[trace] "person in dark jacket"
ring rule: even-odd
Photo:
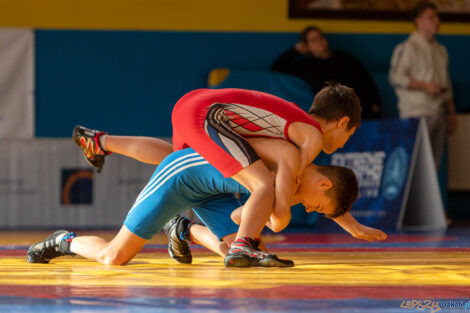
[[[308,26],[301,34],[301,41],[296,44],[294,48],[283,53],[271,66],[271,70],[297,76],[303,79],[310,84],[314,93],[316,93],[325,86],[325,82],[335,81],[353,88],[360,99],[363,108],[362,115],[362,119],[376,119],[380,118],[381,99],[374,81],[370,74],[360,61],[351,54],[337,50],[330,50],[328,42],[322,30],[315,26]]]

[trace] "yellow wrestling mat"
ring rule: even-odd
[[[295,260],[295,268],[225,268],[222,258],[195,246],[192,265],[177,264],[166,253],[166,241],[162,236],[158,236],[126,266],[107,266],[79,257],[62,257],[52,260],[50,264],[30,264],[26,262],[25,254],[27,246],[33,242],[31,234],[2,235],[2,249],[0,253],[0,294],[7,297],[50,298],[67,298],[86,295],[100,301],[124,297],[128,300],[146,297],[161,304],[162,299],[184,298],[193,303],[194,299],[217,299],[219,305],[228,299],[256,299],[255,309],[259,304],[260,299],[281,299],[287,307],[294,305],[292,301],[302,300],[313,305],[319,301],[370,301],[372,307],[382,308],[394,301],[410,298],[420,299],[424,296],[454,299],[459,296],[470,296],[470,253],[467,247],[452,247],[456,242],[456,236],[437,239],[433,237],[392,237],[389,243],[364,243],[331,235],[316,236],[295,244],[296,236],[276,237],[267,237],[271,249],[281,257]],[[147,312],[128,303],[133,309],[125,312]],[[37,232],[38,240],[46,237],[44,233]],[[99,235],[111,238],[111,234],[106,232]],[[437,247],[428,247],[435,239]],[[71,301],[69,307],[74,307],[77,302]]]

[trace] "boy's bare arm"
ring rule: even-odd
[[[299,158],[299,164],[298,171],[297,175],[300,175],[305,169],[308,165],[312,163],[315,158],[319,155],[323,148],[323,137],[320,131],[313,126],[305,123],[296,122],[298,123],[292,123],[288,130],[289,136],[292,141],[298,148],[300,157]]]
[[[257,152],[269,168],[276,173],[275,182],[275,205],[269,221],[267,225],[270,229],[276,232],[280,231],[286,227],[289,223],[291,218],[291,213],[290,209],[293,195],[295,191],[296,186],[295,182],[298,175],[299,157],[299,152],[296,147],[284,140],[260,138],[249,139],[249,142]]]
[[[356,221],[351,214],[347,213],[341,216],[334,219],[333,220],[346,231],[356,238],[370,241],[379,240],[383,240],[387,238],[386,234],[380,230],[365,226]]]

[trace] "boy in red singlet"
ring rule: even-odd
[[[274,231],[279,231],[286,227],[291,217],[290,207],[296,187],[295,180],[322,150],[326,153],[331,153],[344,145],[360,124],[361,109],[359,99],[351,88],[338,84],[333,84],[324,88],[317,94],[310,110],[307,114],[294,104],[269,94],[256,91],[237,89],[199,89],[186,94],[175,105],[172,116],[174,150],[191,147],[226,177],[231,177],[250,191],[251,195],[243,209],[237,239],[226,254],[225,262],[233,266],[246,262],[247,258],[259,257],[255,250],[254,240],[268,221]],[[283,169],[274,177],[244,137],[268,137],[288,140],[299,148],[295,163],[290,160],[288,166],[278,167]]]

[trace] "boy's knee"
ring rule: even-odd
[[[104,248],[101,252],[99,258],[99,262],[105,265],[123,265],[127,263],[128,262],[127,258],[125,258],[122,252],[123,251],[117,251],[112,249],[106,248]]]

